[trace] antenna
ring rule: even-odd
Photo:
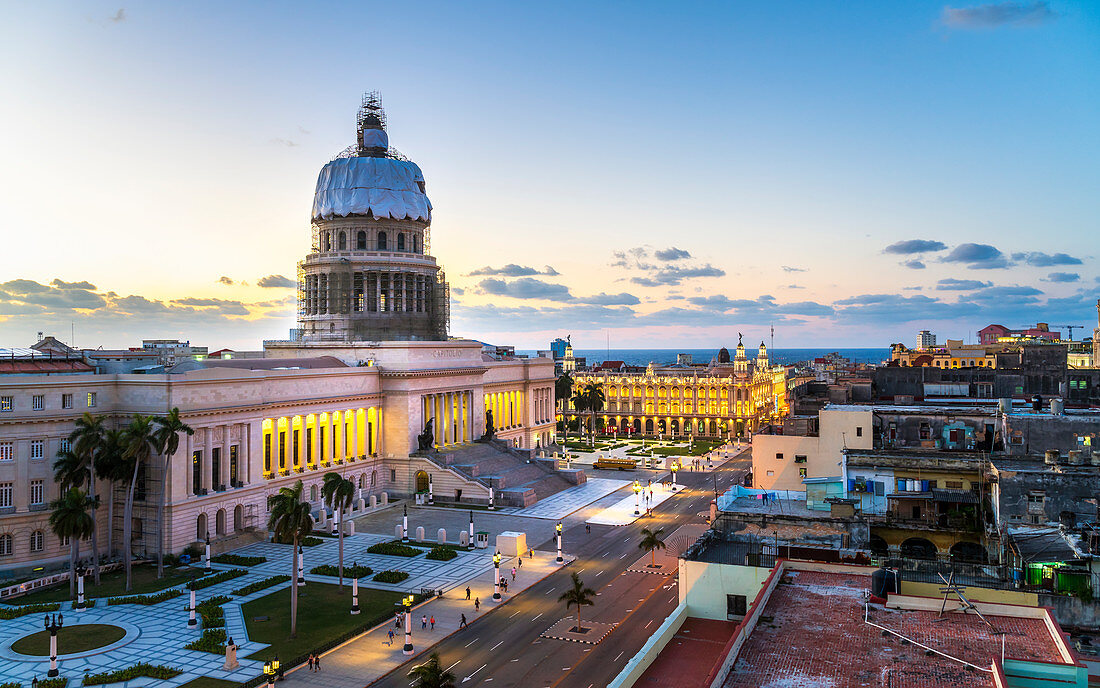
[[[969,601],[963,592],[965,586],[954,583],[954,578],[955,572],[953,568],[948,579],[944,577],[939,571],[937,574],[946,586],[939,589],[944,595],[939,616],[942,617],[946,610],[946,605],[951,594],[955,594],[961,602],[960,606],[951,611],[961,611],[965,614],[968,611],[972,611],[980,617],[990,628],[995,633],[1000,633],[996,627],[978,610],[974,604]]]

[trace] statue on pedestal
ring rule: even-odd
[[[485,434],[482,436],[486,439],[491,439],[494,437],[495,433],[493,414],[491,409],[486,409]]]
[[[434,439],[434,431],[433,427],[434,419],[429,419],[426,424],[422,433],[418,434],[418,447],[421,451],[433,449]]]
[[[237,657],[238,646],[234,642],[231,636],[229,637],[225,647],[225,660],[222,669],[226,671],[232,671],[240,667]]]

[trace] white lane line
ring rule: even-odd
[[[627,553],[623,553],[619,558],[620,559],[625,558],[626,555],[627,557]]]
[[[460,660],[459,660],[454,663],[446,668],[447,672],[448,671],[462,661]]]
[[[473,672],[468,676],[463,679],[463,683],[469,680],[480,671],[485,668],[488,664],[483,664],[483,665]]]
[[[556,588],[552,588],[545,592],[543,596],[548,595],[553,592]]]
[[[544,614],[542,613],[540,613],[533,618],[532,617],[532,622],[536,620]]]
[[[648,627],[653,621],[654,620],[650,620],[644,627],[644,628],[648,628]]]
[[[597,577],[603,573],[603,571],[601,571],[597,573],[596,576]]]
[[[515,659],[510,660],[510,662],[517,662],[520,660],[517,658]]]
[[[502,644],[503,644],[504,641],[500,641],[490,649],[490,652],[494,651],[494,650]]]
[[[479,638],[476,638],[473,640],[465,646],[467,648],[479,640]]]
[[[507,618],[512,618],[512,617],[521,612],[518,610],[514,612]]]
[[[622,651],[614,658],[613,662],[618,660],[624,653],[626,651]]]

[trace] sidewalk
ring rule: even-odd
[[[511,568],[517,565],[515,558],[502,559],[500,570],[509,587],[501,602],[494,604],[492,600],[494,574],[491,570],[447,592],[443,598],[434,598],[415,607],[412,612],[412,641],[416,655],[410,656],[403,655],[404,627],[395,629],[392,618],[378,627],[321,656],[321,671],[311,672],[305,664],[287,674],[281,685],[288,687],[345,688],[362,688],[414,657],[428,651],[433,645],[459,629],[461,615],[465,614],[468,623],[500,606],[559,568],[555,552],[535,552],[533,558],[524,557],[522,566],[517,566],[517,580],[511,581]],[[471,587],[471,598],[481,598],[481,612],[475,612],[473,601],[465,601],[465,586]],[[435,630],[421,630],[421,616],[436,618]],[[388,632],[392,627],[396,633],[393,644],[389,645]],[[574,558],[566,555],[566,563]]]

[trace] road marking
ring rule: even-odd
[[[510,660],[510,662],[517,662],[520,660],[517,658],[515,659]]]
[[[487,666],[487,664],[484,664],[467,677],[463,678],[462,682],[466,682],[470,680],[476,674]]]
[[[627,557],[627,553],[623,553],[619,558],[620,559],[624,558],[626,555]]]
[[[648,628],[648,627],[653,621],[654,620],[650,620],[644,627],[644,628]]]
[[[540,613],[533,618],[532,617],[532,622],[536,620],[544,614],[542,613]]]
[[[507,618],[512,618],[512,617],[521,612],[518,610],[514,612],[512,612],[514,613]]]
[[[622,651],[614,658],[613,662],[618,660],[624,653],[626,651]]]
[[[599,571],[596,575],[596,577],[597,577],[603,573],[603,571]]]
[[[467,648],[479,640],[479,638],[476,638],[473,640],[465,646]]]
[[[552,588],[548,590],[544,593],[544,597],[546,595],[548,595],[553,592],[556,588]]]
[[[490,652],[494,651],[494,650],[502,644],[503,644],[504,641],[500,641],[490,649]]]
[[[446,668],[447,672],[448,671],[462,661],[460,660],[459,660],[454,663]]]

